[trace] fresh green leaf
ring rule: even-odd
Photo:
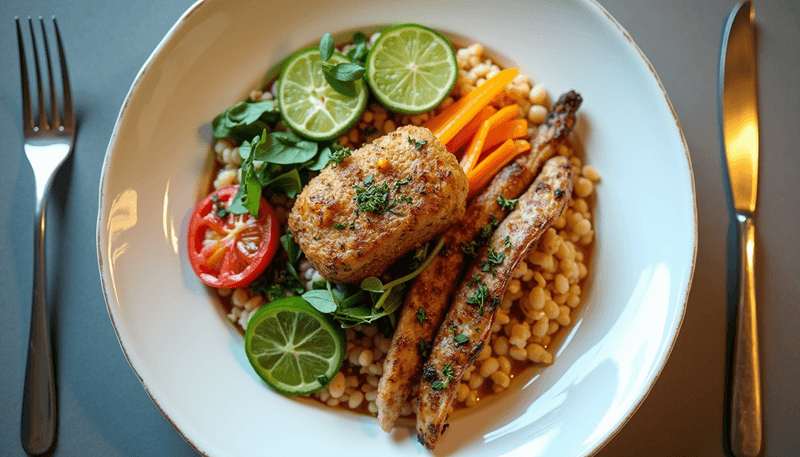
[[[274,187],[278,188],[286,194],[290,198],[295,198],[302,190],[303,186],[297,169],[293,169],[289,171],[269,180],[262,185],[265,187]]]
[[[251,138],[278,121],[280,116],[277,109],[272,101],[254,102],[238,102],[216,117],[212,121],[212,128],[215,138],[233,137],[238,142]]]
[[[323,75],[327,83],[336,91],[348,97],[354,97],[356,93],[355,87],[355,83],[352,81],[341,81],[337,79],[333,75],[330,70],[323,68]]]
[[[257,145],[253,155],[254,160],[258,160],[275,164],[287,165],[288,164],[300,164],[311,160],[317,155],[318,149],[318,144],[313,141],[305,140],[290,132],[274,132],[265,136],[265,140]]]
[[[434,381],[431,386],[432,386],[432,388],[438,391],[440,391],[444,390],[447,386],[447,384],[441,381]]]
[[[338,309],[332,293],[328,290],[312,290],[302,294],[302,298],[314,307],[314,308],[323,313],[332,313]]]
[[[468,342],[469,338],[464,334],[462,333],[458,333],[454,338],[454,342],[456,346],[459,346]]]
[[[368,54],[367,41],[366,35],[362,32],[356,32],[353,37],[353,47],[348,51],[347,55],[352,61],[357,62],[364,62]]]
[[[328,60],[332,57],[334,49],[334,41],[330,33],[326,32],[322,37],[320,41],[319,48],[320,54],[323,62]]]
[[[281,244],[288,256],[291,264],[294,264],[298,261],[302,254],[302,252],[299,245],[296,241],[293,235],[289,229],[287,229],[286,234],[280,237]]]
[[[341,63],[334,66],[329,66],[327,70],[331,77],[341,82],[353,82],[363,77],[365,73],[365,68],[359,64],[353,63]]]
[[[319,171],[329,164],[331,159],[331,152],[330,145],[326,147],[321,149],[314,160],[315,161],[306,167],[309,171]]]
[[[379,278],[375,277],[368,277],[361,281],[360,286],[361,289],[364,290],[377,293],[383,293],[385,290],[384,286],[382,282]]]

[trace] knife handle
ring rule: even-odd
[[[755,245],[755,228],[752,216],[737,214],[740,247],[739,252],[739,291],[733,367],[733,377],[730,418],[731,418],[730,431],[731,450],[736,457],[756,457],[762,453],[762,407],[755,291],[754,257]]]

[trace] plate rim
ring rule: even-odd
[[[109,166],[120,130],[120,120],[124,117],[133,94],[136,92],[155,61],[167,45],[186,23],[187,19],[212,0],[197,0],[185,10],[171,27],[145,61],[135,77],[119,111],[103,160],[99,185],[98,210],[96,230],[97,254],[100,279],[107,312],[113,326],[117,341],[128,363],[138,378],[149,398],[175,430],[195,451],[204,456],[210,455],[185,433],[163,408],[149,387],[123,343],[111,306],[112,299],[109,294],[106,282],[106,265],[103,258],[102,236],[106,214],[105,207],[108,201],[105,193],[108,183]],[[686,162],[691,193],[693,237],[692,253],[685,290],[681,290],[683,297],[676,328],[669,335],[669,346],[665,348],[664,357],[654,367],[655,373],[647,388],[640,393],[629,413],[620,421],[619,425],[601,441],[582,455],[586,456],[595,455],[616,436],[632,418],[652,391],[671,355],[684,321],[697,261],[698,241],[698,223],[696,186],[690,152],[677,114],[662,82],[652,64],[624,27],[596,0],[575,0],[597,11],[620,33],[627,43],[642,60],[653,77],[674,121],[674,126],[680,138]]]

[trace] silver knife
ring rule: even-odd
[[[723,149],[729,178],[731,195],[739,232],[739,290],[735,336],[735,350],[731,373],[732,383],[730,410],[730,448],[734,455],[752,457],[760,455],[763,448],[762,408],[754,272],[755,227],[753,218],[756,206],[758,172],[759,136],[757,98],[756,49],[753,4],[748,0],[742,2],[733,9],[727,21],[722,41],[718,83]]]

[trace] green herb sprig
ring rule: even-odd
[[[366,71],[364,67],[358,63],[352,62],[342,63],[335,65],[326,62],[332,57],[335,48],[333,39],[330,33],[326,32],[320,40],[319,49],[322,61],[322,69],[325,79],[332,88],[345,96],[352,97],[356,95],[355,82],[363,77]]]

